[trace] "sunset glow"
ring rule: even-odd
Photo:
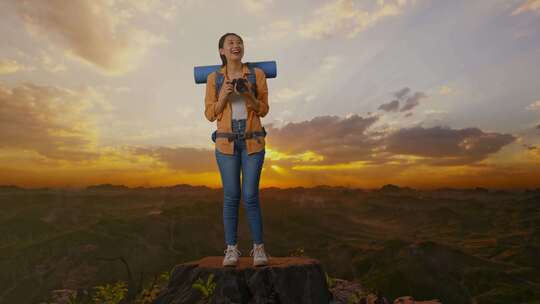
[[[285,2],[252,0],[227,2],[156,0],[132,1],[19,1],[11,0],[0,3],[0,32],[4,41],[0,48],[0,184],[28,187],[82,187],[102,183],[123,184],[130,187],[186,184],[222,187],[210,134],[217,127],[204,116],[204,85],[194,84],[193,66],[220,64],[217,46],[219,37],[226,32],[235,32],[245,40],[244,62],[276,60],[278,68],[277,78],[269,79],[269,113],[261,120],[267,132],[266,155],[260,182],[261,187],[315,186],[320,184],[375,188],[389,183],[418,188],[459,187],[527,188],[540,186],[540,5],[531,0],[457,1],[399,0],[383,1],[356,1],[346,0]]]

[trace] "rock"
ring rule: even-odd
[[[158,296],[152,304],[183,304],[202,303],[203,293],[198,289],[191,286],[200,278],[205,284],[212,274],[215,285],[213,294],[208,302],[212,304],[224,303],[255,304],[290,304],[318,304],[328,304],[331,296],[327,284],[324,270],[320,262],[315,259],[303,257],[270,257],[268,266],[252,267],[252,257],[241,257],[237,266],[222,267],[223,256],[209,256],[199,260],[177,265],[173,268],[168,286]]]
[[[68,304],[73,302],[69,299],[72,297],[76,297],[77,296],[77,292],[76,290],[68,289],[57,289],[59,290],[54,290],[51,292],[52,296],[52,299],[53,303],[60,304]]]
[[[347,303],[354,293],[361,293],[362,289],[360,284],[356,282],[348,282],[350,281],[334,278],[334,282],[335,282],[334,286],[330,287],[330,290],[333,295],[333,299],[335,303]]]
[[[419,301],[415,300],[412,296],[403,296],[395,299],[393,303],[396,304],[442,304],[439,299],[428,300],[424,301]]]

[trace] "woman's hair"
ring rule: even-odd
[[[223,48],[225,39],[228,35],[233,35],[237,36],[240,40],[241,41],[243,42],[243,40],[238,34],[234,33],[227,33],[220,37],[218,45],[219,48]],[[222,62],[222,66],[225,66],[227,62],[227,60],[225,56],[220,53],[220,55]]]

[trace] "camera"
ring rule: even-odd
[[[247,80],[243,78],[239,78],[237,79],[233,79],[231,83],[235,88],[237,92],[242,93],[247,92],[248,88],[247,87]]]

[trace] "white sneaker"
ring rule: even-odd
[[[253,256],[253,266],[257,266],[268,265],[268,260],[271,256],[265,252],[264,248],[264,244],[260,243],[262,244],[254,244],[253,248],[250,252],[250,256]]]
[[[238,250],[237,245],[228,245],[226,250],[224,251],[225,255],[224,259],[223,260],[223,266],[236,266],[238,262],[241,252]]]

